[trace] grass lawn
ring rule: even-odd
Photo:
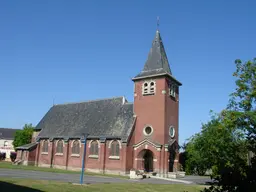
[[[40,171],[47,172],[62,173],[75,174],[79,174],[82,172],[77,171],[65,170],[61,169],[47,168],[32,166],[14,165],[10,162],[8,162],[0,161],[0,168],[11,169],[18,169],[27,170]],[[128,178],[128,176],[115,175],[107,174],[94,173],[90,172],[85,172],[85,175],[100,176],[106,176],[120,178]]]
[[[96,192],[118,192],[122,191],[131,192],[142,192],[140,191],[149,192],[185,192],[183,191],[192,192],[198,192],[204,188],[204,186],[195,185],[191,185],[175,184],[171,185],[149,184],[130,184],[132,183],[124,184],[100,184],[82,185],[84,186],[78,185],[74,185],[70,183],[66,183],[51,181],[34,180],[16,179],[10,179],[0,178],[0,187],[1,191],[7,191],[30,192],[38,192],[42,191],[57,192]]]

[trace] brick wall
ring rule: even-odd
[[[84,148],[84,144],[80,144],[80,154],[72,154],[72,144],[73,140],[69,140],[69,141],[64,143],[63,150],[63,154],[56,153],[57,141],[49,142],[48,147],[48,153],[42,153],[42,142],[40,142],[38,146],[40,150],[38,150],[38,166],[51,167],[51,161],[52,163],[52,167],[57,168],[76,170],[80,170],[82,166],[82,156]],[[98,157],[90,157],[90,150],[89,146],[90,140],[88,140],[86,147],[85,167],[87,171],[100,172],[112,173],[121,174],[125,173],[126,169],[127,169],[126,164],[126,157],[127,149],[126,145],[121,145],[120,154],[120,159],[110,159],[110,149],[109,147],[110,141],[108,140],[102,143],[99,142],[99,153]]]

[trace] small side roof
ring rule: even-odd
[[[37,146],[37,143],[35,142],[27,144],[26,144],[15,148],[18,150],[28,150],[32,149]]]

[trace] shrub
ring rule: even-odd
[[[16,152],[11,152],[10,157],[12,162],[14,162],[16,158],[17,154]]]
[[[6,158],[6,153],[4,152],[0,152],[0,161],[7,159]]]

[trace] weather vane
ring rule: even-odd
[[[157,30],[159,30],[160,20],[159,16],[157,16]]]

